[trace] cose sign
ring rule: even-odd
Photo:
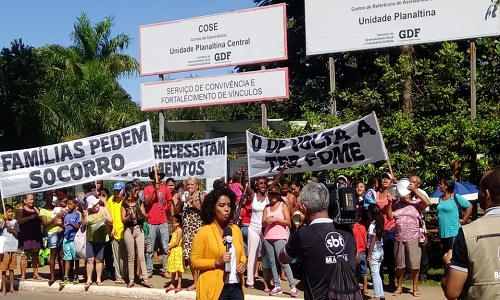
[[[274,5],[222,14],[213,15],[164,23],[140,26],[140,72],[141,76],[169,73],[245,64],[257,63],[287,59],[286,36],[286,8],[285,4]]]

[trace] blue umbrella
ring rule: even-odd
[[[467,200],[471,201],[472,200],[477,200],[478,198],[478,191],[479,191],[477,186],[471,183],[465,182],[455,182],[455,187],[454,192],[461,195],[462,196]],[[440,198],[444,195],[442,191],[438,188],[430,195],[430,199],[431,203],[436,204],[439,202],[439,198]]]

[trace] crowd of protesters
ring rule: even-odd
[[[5,235],[15,237],[22,252],[20,263],[22,280],[26,280],[26,269],[30,258],[35,281],[42,279],[38,271],[38,252],[45,234],[50,252],[50,271],[49,286],[60,276],[62,285],[85,281],[85,286],[102,285],[103,279],[108,278],[129,288],[138,283],[147,288],[153,287],[148,280],[154,273],[153,261],[161,255],[162,261],[158,274],[171,279],[166,291],[196,290],[199,299],[241,299],[243,294],[243,285],[252,290],[259,276],[259,270],[263,270],[264,290],[272,296],[282,294],[282,282],[286,281],[290,287],[290,297],[299,296],[294,271],[302,270],[302,277],[312,266],[306,266],[300,252],[300,242],[289,238],[301,228],[309,226],[314,219],[303,202],[302,183],[281,180],[286,164],[275,178],[261,177],[248,180],[243,167],[226,182],[222,179],[214,182],[213,191],[206,194],[199,179],[192,178],[180,183],[155,170],[149,174],[153,183],[144,187],[140,180],[114,182],[112,194],[102,185],[102,181],[85,184],[81,195],[72,195],[67,188],[43,193],[45,204],[40,210],[36,207],[33,194],[24,195],[13,220],[9,220],[6,212],[1,228]],[[340,233],[344,238],[352,240],[357,272],[365,295],[369,284],[373,285],[375,299],[384,298],[383,273],[387,272],[389,288],[396,297],[403,292],[402,283],[405,272],[409,273],[413,282],[412,292],[415,297],[421,296],[418,288],[420,265],[426,254],[421,243],[424,214],[430,203],[428,194],[420,188],[420,178],[415,175],[398,181],[391,173],[384,173],[379,180],[371,177],[366,183],[358,182],[354,185],[357,198],[358,222],[352,225],[349,233]],[[444,195],[437,204],[439,231],[443,252],[450,256],[454,239],[471,214],[472,207],[468,201],[454,192],[453,180],[442,179],[438,184]],[[182,275],[188,267],[193,276],[192,285],[182,287]],[[317,179],[313,177],[306,182],[319,192],[323,193]],[[353,184],[345,175],[337,179],[342,187],[349,187]],[[232,242],[227,247],[224,231],[227,227],[232,231]],[[79,275],[80,258],[86,261],[86,276]],[[79,242],[83,235],[84,255],[77,254]],[[313,299],[311,291],[316,289],[306,285],[306,299]],[[459,219],[459,209],[464,208],[465,214]],[[17,261],[13,254],[8,262]],[[316,218],[321,224],[325,218]],[[321,201],[313,197],[308,200]]]

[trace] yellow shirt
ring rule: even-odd
[[[190,258],[192,264],[195,269],[200,271],[196,289],[196,299],[213,300],[219,299],[221,293],[224,286],[224,268],[216,269],[215,265],[215,261],[225,253],[226,249],[223,243],[222,236],[220,235],[216,225],[212,223],[213,224],[202,226],[193,239],[191,254]],[[244,250],[243,238],[240,229],[235,225],[231,225],[233,241],[233,245],[236,252],[236,263],[243,262],[245,265],[247,260]],[[242,274],[240,274],[240,284],[244,283]]]
[[[121,209],[123,201],[123,198],[121,201],[115,202],[115,197],[113,194],[107,201],[107,205],[106,205],[111,214],[113,221],[112,225],[114,230],[115,230],[114,239],[119,240],[123,239],[124,235],[124,225],[122,221],[121,214]]]
[[[54,216],[53,210],[48,210],[44,208],[40,210],[39,215],[41,216],[45,216],[47,221],[51,221],[53,216]],[[57,231],[62,227],[58,226],[55,222],[46,227],[47,233],[49,235],[57,232]]]

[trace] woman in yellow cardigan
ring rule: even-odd
[[[201,228],[195,236],[192,244],[191,257],[192,266],[199,272],[199,277],[196,288],[196,293],[197,299],[210,300],[238,300],[243,299],[243,274],[246,269],[246,257],[244,251],[242,234],[239,228],[235,225],[230,224],[230,219],[232,221],[235,210],[236,195],[228,188],[214,190],[207,195],[202,205],[200,215],[205,225]],[[226,227],[230,228],[232,232],[232,243],[228,252],[227,250],[223,240],[223,234]],[[225,263],[230,262],[230,272],[225,272]]]

